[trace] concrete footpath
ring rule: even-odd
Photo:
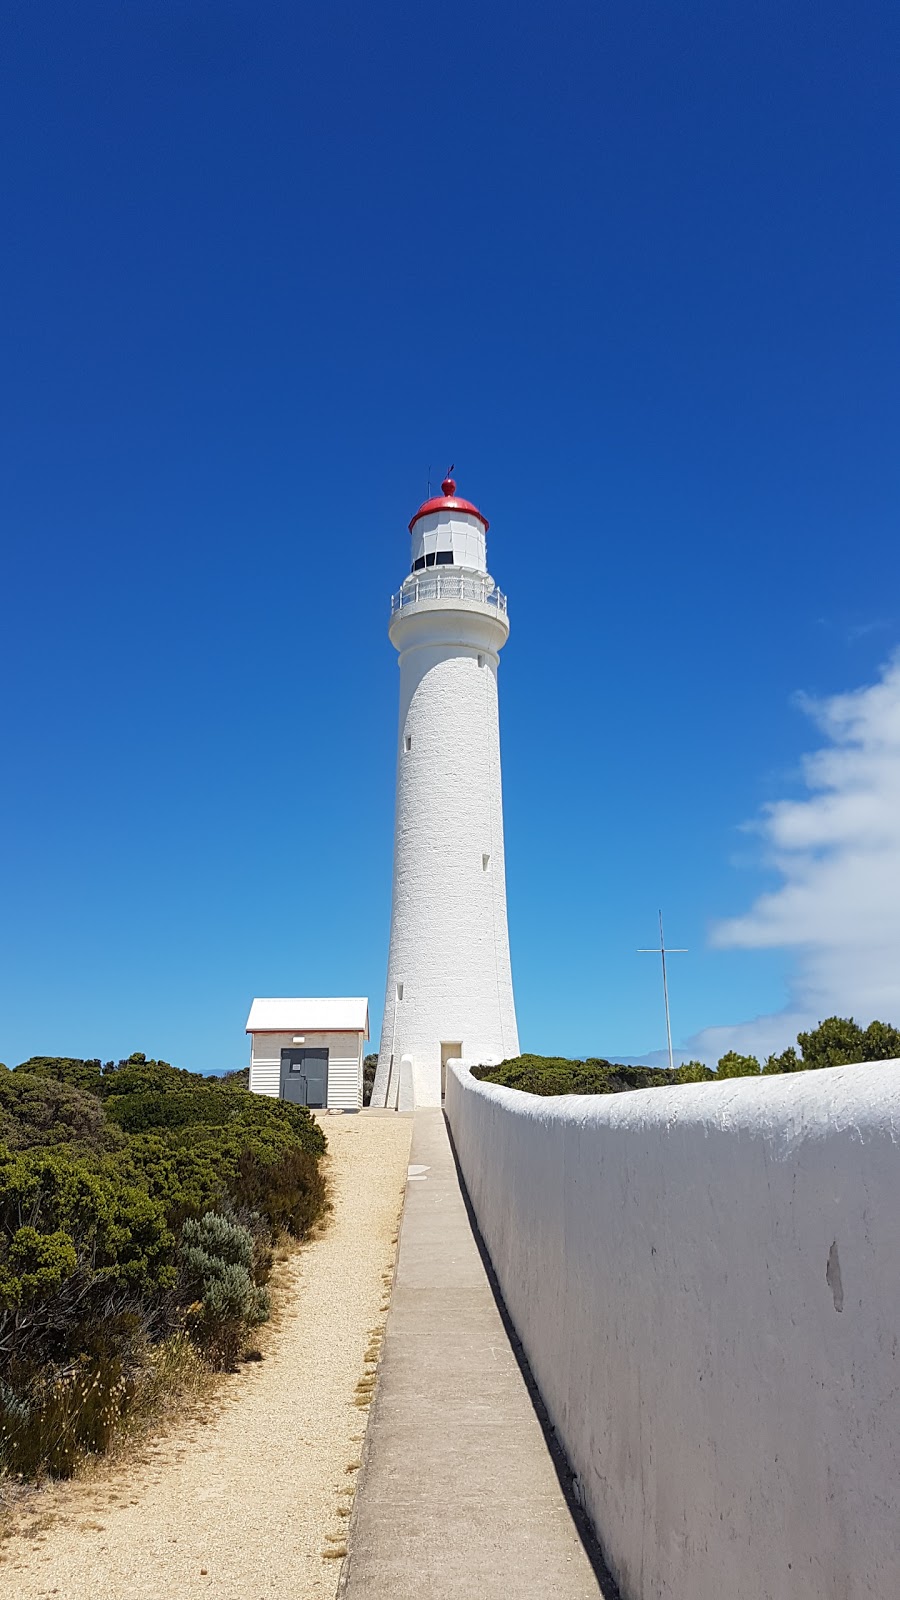
[[[379,1376],[339,1591],[343,1600],[482,1600],[613,1600],[615,1592],[580,1517],[566,1498],[564,1463],[554,1457],[536,1408],[532,1384],[510,1337],[467,1210],[441,1110],[416,1111],[397,1266]]]

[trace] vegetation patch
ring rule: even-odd
[[[363,1106],[370,1106],[378,1061],[378,1053],[372,1053],[364,1057],[363,1066]]]
[[[745,1076],[771,1075],[874,1061],[900,1058],[900,1030],[877,1020],[864,1029],[851,1018],[828,1017],[816,1029],[797,1035],[799,1050],[793,1045],[780,1054],[771,1054],[762,1065],[757,1057],[729,1052],[719,1059],[717,1072],[694,1059],[673,1070],[612,1063],[602,1058],[572,1059],[522,1055],[493,1066],[474,1067],[471,1074],[477,1079],[537,1095],[604,1094]]]
[[[303,1238],[326,1208],[321,1162],[326,1138],[306,1108],[249,1094],[241,1075],[212,1080],[136,1054],[121,1062],[39,1057],[0,1073],[0,1471],[18,1480],[71,1473],[86,1454],[103,1453],[134,1417],[162,1404],[166,1394],[193,1383],[197,1370],[234,1366],[252,1332],[269,1314],[268,1280],[279,1234]]]

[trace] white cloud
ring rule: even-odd
[[[779,888],[760,896],[747,913],[716,925],[711,942],[721,948],[781,948],[797,952],[786,1011],[730,1027],[707,1029],[689,1043],[701,1053],[714,1059],[727,1048],[751,1049],[756,1053],[785,1047],[799,1030],[830,1014],[850,1015],[865,1023],[875,1017],[900,1025],[900,652],[886,664],[877,683],[820,701],[803,696],[797,700],[828,740],[802,762],[807,796],[769,804],[754,827],[763,837],[766,861],[783,877]]]

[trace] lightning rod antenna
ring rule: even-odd
[[[660,944],[657,948],[641,948],[637,953],[652,953],[661,955],[667,1041],[669,1067],[670,1071],[674,1071],[674,1062],[670,1018],[666,962],[666,955],[676,953],[688,953],[684,947],[666,947],[664,939],[662,913],[660,909],[659,916]]]

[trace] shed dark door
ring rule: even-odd
[[[281,1099],[315,1108],[325,1108],[327,1098],[327,1083],[328,1053],[327,1049],[286,1049],[281,1051]]]

